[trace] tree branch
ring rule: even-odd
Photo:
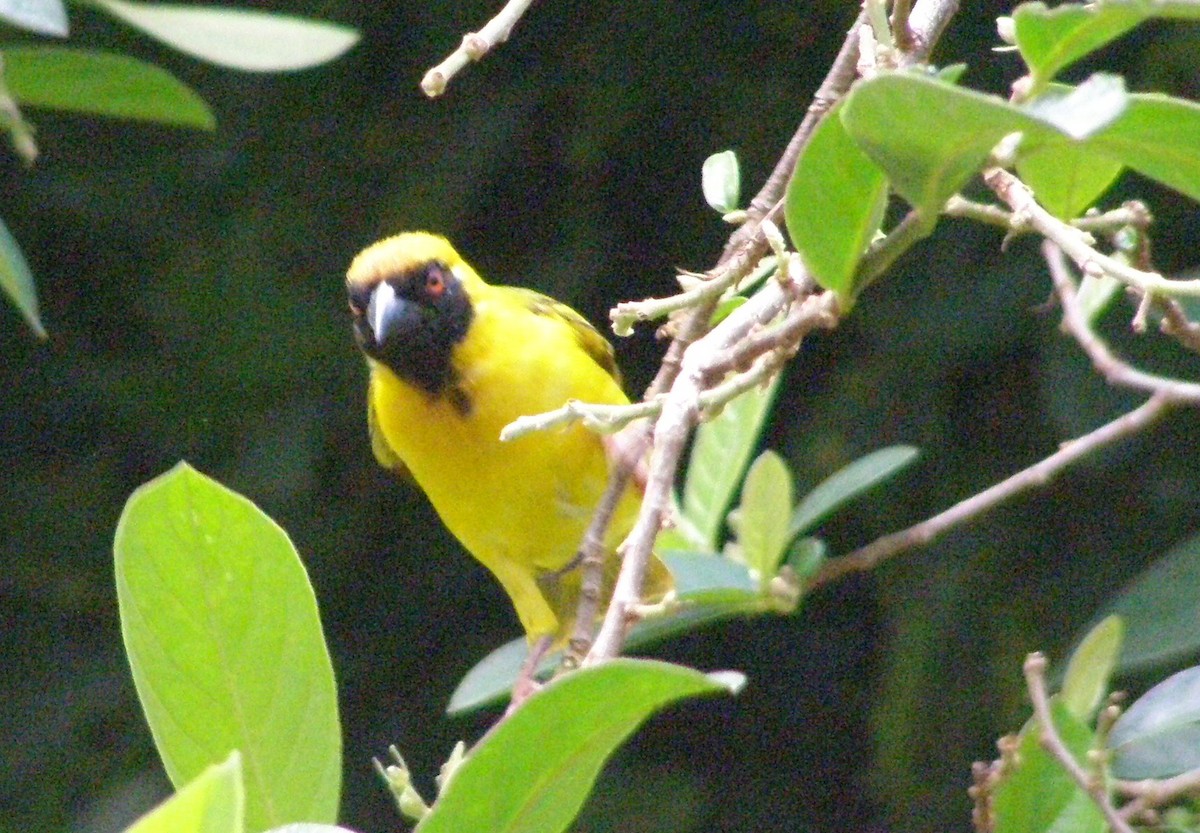
[[[451,80],[470,63],[479,61],[493,49],[508,39],[515,25],[532,4],[534,0],[509,0],[497,15],[493,18],[477,33],[466,33],[459,47],[436,66],[427,71],[420,84],[422,90],[429,98],[436,98],[442,94]]]

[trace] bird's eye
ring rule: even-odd
[[[358,315],[364,314],[370,300],[371,287],[360,285],[356,285],[348,288],[348,299],[350,308],[353,314]]]
[[[443,269],[440,265],[434,265],[429,266],[425,273],[425,294],[431,298],[437,298],[443,295],[446,289],[446,281]]]

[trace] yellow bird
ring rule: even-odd
[[[554,410],[570,399],[609,404],[626,404],[611,345],[577,312],[535,291],[487,284],[443,237],[415,231],[384,239],[359,253],[347,272],[347,286],[356,339],[369,364],[368,420],[374,456],[387,468],[411,474],[454,537],[495,576],[509,595],[530,643],[563,643],[573,627],[580,578],[575,556],[585,529],[608,480],[609,465],[602,439],[578,423],[501,443],[500,430],[518,417]],[[632,485],[619,505],[605,543],[611,550],[630,531],[640,504],[640,494]],[[670,588],[670,575],[655,558],[647,582],[648,595],[659,598]],[[619,564],[614,564],[606,580],[606,597]]]

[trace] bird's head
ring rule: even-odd
[[[392,370],[398,377],[436,396],[453,383],[452,348],[465,338],[474,314],[470,290],[482,281],[444,237],[414,231],[384,239],[361,252],[350,265],[346,279],[349,303],[357,342],[367,356]]]

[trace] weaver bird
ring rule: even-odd
[[[577,549],[608,480],[610,463],[603,439],[577,423],[500,442],[501,429],[518,417],[556,409],[570,399],[607,404],[627,404],[611,346],[580,314],[548,297],[526,289],[490,285],[440,236],[414,231],[385,239],[360,252],[347,271],[347,286],[356,339],[369,364],[368,421],[373,453],[384,467],[409,474],[428,497],[447,529],[501,582],[536,653],[565,642],[573,627],[580,586]],[[631,486],[619,503],[604,543],[611,551],[633,526],[640,503],[639,487]],[[672,586],[666,568],[655,557],[648,572],[647,595],[660,599]],[[604,591],[607,599],[619,564],[610,556]]]

